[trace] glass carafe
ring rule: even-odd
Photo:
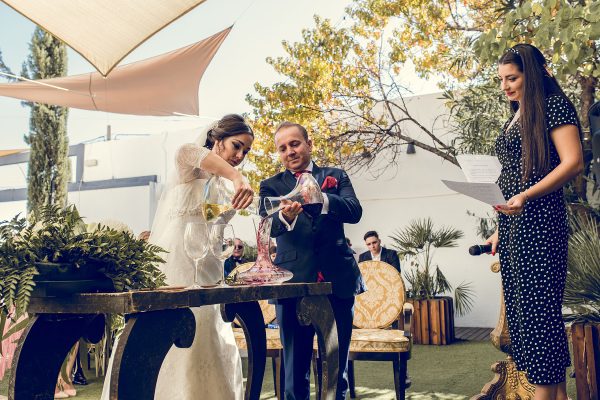
[[[238,273],[234,278],[234,283],[239,284],[249,284],[253,285],[268,284],[276,284],[285,282],[289,280],[293,277],[293,272],[273,264],[269,255],[270,235],[272,219],[268,217],[261,219],[257,232],[257,258],[255,264],[248,270]]]
[[[271,217],[287,203],[296,201],[302,205],[303,211],[308,213],[314,218],[318,216],[321,212],[324,198],[321,190],[317,182],[311,174],[304,173],[299,176],[295,187],[290,193],[284,196],[276,197],[266,197],[264,203],[267,216],[261,220],[257,233],[257,259],[254,265],[249,269],[240,273],[234,278],[234,282],[240,284],[276,284],[286,282],[294,276],[292,272],[276,265],[272,262],[269,254],[270,236],[272,221]]]
[[[281,209],[287,202],[297,202],[301,204],[303,211],[310,215],[314,218],[319,216],[323,207],[324,197],[318,183],[310,173],[303,173],[297,178],[297,182],[293,190],[285,196],[273,197],[265,197],[264,204],[267,215],[272,215]]]

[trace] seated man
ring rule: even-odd
[[[231,256],[225,260],[224,265],[224,272],[226,277],[239,265],[248,261],[243,257],[244,251],[244,243],[238,238],[234,238],[234,248],[233,252]]]
[[[367,261],[369,260],[382,261],[391,265],[400,272],[401,269],[399,259],[397,252],[381,246],[381,241],[376,231],[368,231],[364,236],[365,243],[369,250],[359,255],[359,262]]]
[[[276,257],[277,250],[277,246],[274,244],[272,244],[269,249],[270,257],[270,258],[273,263]]]

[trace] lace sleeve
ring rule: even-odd
[[[175,157],[175,162],[180,182],[188,182],[194,179],[201,177],[201,173],[200,164],[210,152],[210,150],[206,148],[193,143],[188,143],[181,146],[177,151]]]

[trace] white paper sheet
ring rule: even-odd
[[[461,182],[442,180],[442,181],[449,189],[473,198],[493,206],[498,205],[506,204],[506,201],[499,187],[496,183],[472,182]]]
[[[463,154],[456,157],[459,164],[466,178],[467,182],[490,183],[495,183],[500,175],[501,169],[501,165],[497,157],[486,155],[479,155]]]

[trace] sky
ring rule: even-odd
[[[266,62],[266,58],[286,55],[280,42],[286,40],[291,42],[300,41],[302,29],[314,27],[313,15],[328,18],[336,24],[344,24],[344,9],[352,2],[348,0],[208,0],[159,32],[131,53],[121,64],[137,61],[170,51],[197,42],[235,23],[234,28],[214,58],[204,75],[199,88],[200,118],[182,117],[143,117],[70,109],[67,130],[71,145],[104,136],[110,124],[113,135],[152,134],[168,131],[172,132],[201,126],[228,113],[243,113],[252,110],[245,100],[247,93],[254,93],[254,83],[273,84],[281,79]],[[0,2],[0,47],[4,61],[13,72],[18,73],[29,52],[29,44],[34,28],[34,24],[4,4]],[[28,131],[29,121],[29,108],[22,107],[19,100],[0,96],[0,149],[26,148],[23,137]],[[420,80],[410,68],[405,68],[400,79],[415,95],[438,91],[436,82]],[[68,49],[68,74],[73,75],[94,71],[93,67],[75,52]]]

